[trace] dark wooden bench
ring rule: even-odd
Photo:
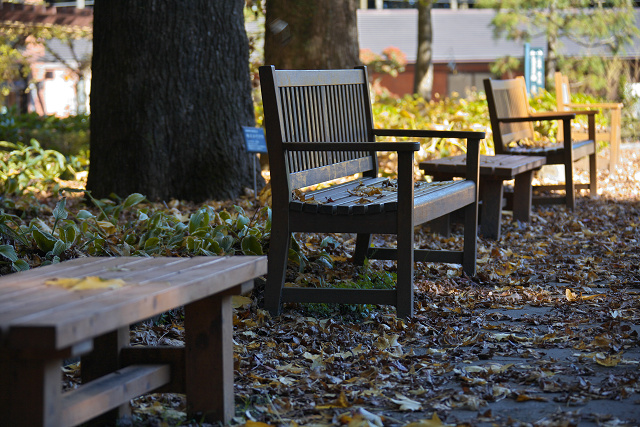
[[[491,156],[481,155],[480,160],[480,199],[481,203],[480,214],[481,221],[480,234],[485,237],[498,240],[501,233],[501,220],[503,204],[503,180],[514,180],[514,189],[510,202],[514,219],[525,222],[530,220],[532,190],[531,186],[533,171],[538,169],[546,163],[546,157],[535,156],[501,155]],[[420,162],[420,169],[427,175],[431,175],[435,181],[449,180],[455,177],[465,177],[466,155],[459,155]],[[438,226],[448,236],[449,226],[449,216],[445,216]]]
[[[366,67],[349,70],[293,71],[276,70],[271,66],[262,66],[260,72],[268,153],[270,162],[273,216],[269,254],[269,270],[265,293],[265,307],[273,313],[279,313],[281,302],[310,302],[395,305],[398,316],[407,317],[413,315],[413,278],[414,260],[462,264],[467,275],[474,276],[476,269],[477,211],[479,144],[485,133],[423,130],[392,130],[374,129]],[[322,288],[285,287],[285,276],[292,232],[354,233],[358,236],[353,260],[361,265],[366,258],[397,260],[397,284],[394,290],[365,290]],[[418,142],[376,142],[376,136],[445,138],[467,139],[468,159],[466,180],[433,184],[414,182],[414,152],[420,149]],[[438,251],[414,250],[414,227],[461,208],[465,208],[464,248],[460,251]],[[377,151],[397,151],[398,179],[392,180],[378,176]],[[370,247],[372,233],[397,235],[396,247]],[[300,190],[313,185],[350,177],[361,173],[359,178],[324,189],[304,193]]]
[[[161,258],[126,257],[110,258],[83,258],[0,277],[0,409],[3,426],[68,426],[80,424],[109,410],[112,423],[129,400],[152,390],[187,394],[188,416],[215,422],[228,423],[234,414],[233,379],[233,330],[231,296],[249,291],[255,278],[266,273],[266,257],[231,257]],[[129,347],[129,326],[180,306],[185,306],[185,347]],[[64,359],[81,356],[82,386],[62,394],[61,367]],[[62,278],[122,279],[120,287],[73,290],[57,285]]]
[[[538,156],[545,156],[547,165],[565,165],[565,184],[533,186],[534,193],[551,190],[564,190],[564,196],[544,196],[534,197],[533,204],[551,203],[556,204],[564,204],[571,209],[575,209],[575,189],[589,188],[591,196],[597,196],[597,174],[595,132],[595,110],[587,111],[531,112],[529,105],[524,78],[520,77],[515,79],[503,80],[484,79],[484,83],[489,111],[495,149],[495,154],[508,154]],[[535,121],[559,121],[563,123],[564,143],[543,144],[535,135],[533,125]],[[586,115],[588,119],[589,138],[585,140],[571,141],[571,122],[577,115]],[[589,157],[589,182],[585,184],[574,184],[573,163],[585,157]]]

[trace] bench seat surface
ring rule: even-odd
[[[300,212],[335,215],[350,215],[379,214],[385,212],[394,212],[398,210],[397,180],[382,177],[361,179],[305,193],[294,193],[294,199],[290,203],[290,210]],[[474,184],[467,181],[445,181],[432,183],[424,182],[414,182],[414,209],[429,204],[445,195],[454,195],[460,197],[459,201],[464,205],[474,198],[473,192]]]
[[[203,257],[185,258],[163,257],[156,258],[128,257],[103,258],[95,257],[76,259],[6,276],[0,278],[0,346],[12,349],[38,349],[61,350],[103,334],[190,303],[214,294],[227,291],[238,291],[238,283],[248,282],[261,275],[266,274],[266,257],[248,256],[230,257]],[[122,287],[97,289],[71,290],[51,284],[50,279],[71,278],[81,278],[95,275],[103,279],[122,279],[125,283]]]

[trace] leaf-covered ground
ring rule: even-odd
[[[535,208],[531,224],[514,222],[508,213],[503,216],[501,241],[479,240],[478,278],[465,278],[457,265],[416,264],[416,317],[400,321],[390,307],[330,307],[318,305],[286,305],[281,315],[273,318],[261,308],[262,280],[250,296],[237,299],[234,319],[236,416],[232,425],[438,426],[443,425],[498,426],[634,426],[640,424],[640,146],[626,146],[616,175],[602,169],[599,174],[600,197],[580,197],[573,213],[560,206]],[[332,270],[313,262],[302,274],[291,267],[288,280],[318,285],[356,277],[357,271],[347,261],[353,248],[352,236],[331,236],[334,242],[326,248],[335,261]],[[198,425],[184,416],[184,395],[148,395],[134,401],[135,416],[127,422],[137,425]],[[165,322],[148,322],[131,331],[134,343],[181,344],[183,335],[179,312],[166,316]],[[446,240],[424,230],[418,233],[424,247],[461,247],[460,234]],[[393,263],[373,263],[359,274],[385,278],[384,272],[394,272]],[[298,240],[306,245],[311,256],[325,236],[301,235]],[[74,365],[67,368],[69,379],[75,374]]]

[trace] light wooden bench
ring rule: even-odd
[[[111,421],[124,412],[129,400],[152,390],[187,393],[188,416],[215,422],[228,422],[234,414],[232,318],[231,296],[249,291],[253,285],[253,279],[266,274],[266,257],[239,256],[235,257],[157,258],[128,257],[106,258],[81,258],[0,277],[0,424],[10,426],[68,426],[80,424],[110,410]],[[129,326],[182,305],[185,309],[185,347],[129,347]],[[102,279],[123,279],[124,285],[115,288],[72,290],[53,284],[52,279],[98,277]],[[61,367],[64,359],[81,356],[82,386],[62,394]]]
[[[524,78],[518,77],[514,79],[501,80],[485,79],[484,82],[493,136],[495,153],[546,157],[546,165],[564,165],[565,182],[563,184],[539,185],[534,186],[534,204],[565,204],[571,210],[575,209],[575,189],[588,189],[592,197],[597,197],[597,160],[595,140],[595,110],[573,111],[532,112],[530,108]],[[533,123],[537,121],[553,121],[562,122],[564,127],[564,136],[563,143],[551,143],[540,140],[534,131]],[[571,141],[571,122],[577,115],[586,115],[589,126],[588,139],[577,141]],[[576,184],[574,180],[574,163],[583,158],[589,158],[589,182],[585,184]],[[565,191],[563,196],[544,196],[539,193],[551,190]]]
[[[489,156],[481,155],[480,160],[480,198],[482,206],[480,212],[481,223],[480,234],[488,238],[499,240],[501,232],[501,221],[503,202],[503,180],[515,180],[511,203],[514,219],[525,222],[530,220],[532,193],[532,177],[533,171],[538,169],[546,163],[545,157],[536,156],[503,155]],[[420,163],[420,169],[427,175],[431,175],[435,181],[449,180],[455,177],[465,177],[466,155],[459,155],[424,161]],[[439,227],[443,234],[448,235],[449,225],[448,215],[440,221]]]
[[[619,158],[620,145],[621,141],[621,115],[623,103],[593,103],[581,104],[571,102],[571,96],[570,85],[567,77],[560,72],[555,72],[555,85],[557,108],[558,111],[572,111],[578,109],[588,109],[605,110],[609,111],[610,126],[606,127],[596,126],[595,133],[595,141],[608,141],[610,146],[609,170],[614,171]],[[589,139],[588,127],[578,124],[574,124],[571,133],[573,140],[582,140]],[[562,122],[558,122],[557,141],[563,141],[564,135]]]
[[[277,70],[270,66],[263,66],[260,71],[267,144],[270,162],[273,216],[269,254],[269,270],[265,292],[265,307],[273,313],[279,313],[281,302],[308,302],[395,305],[398,317],[410,317],[413,313],[413,277],[414,261],[441,262],[461,264],[468,275],[474,276],[476,271],[477,217],[479,142],[484,136],[483,132],[381,129],[374,128],[366,67],[349,70]],[[397,284],[395,289],[373,290],[295,287],[285,287],[285,276],[292,232],[353,233],[357,235],[354,261],[361,265],[366,258],[397,260]],[[419,142],[390,142],[376,141],[376,137],[464,138],[467,144],[468,156],[466,179],[437,184],[414,182],[414,153],[420,149]],[[414,227],[464,207],[465,212],[464,247],[458,251],[414,249]],[[378,151],[396,152],[398,161],[397,180],[378,176]],[[389,247],[370,247],[373,233],[397,235],[397,244]],[[330,181],[343,178],[346,182],[313,192],[304,192],[305,187]],[[360,173],[359,179],[350,179]]]

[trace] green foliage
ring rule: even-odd
[[[471,131],[486,131],[489,127],[488,109],[484,95],[477,93],[469,93],[467,99],[459,97],[459,95],[434,101],[427,101],[418,95],[412,96],[408,95],[400,99],[391,97],[379,97],[373,104],[374,126],[378,128],[401,129],[425,129]],[[419,161],[430,158],[462,153],[466,151],[463,141],[455,139],[424,139],[420,142],[422,147],[416,158]],[[485,139],[482,151],[485,152],[489,151],[489,142]]]
[[[345,280],[330,284],[320,283],[334,288],[347,289],[371,290],[376,289],[395,289],[397,278],[396,274],[391,272],[374,270],[365,265],[357,274],[354,280]],[[353,315],[359,318],[363,318],[370,314],[377,306],[369,304],[334,304],[314,303],[312,304],[305,304],[305,308],[315,315],[322,317],[327,317],[337,312],[342,315]]]
[[[26,266],[45,265],[81,255],[100,256],[160,256],[232,255],[237,253],[247,255],[263,255],[270,236],[271,224],[271,210],[264,206],[250,219],[240,206],[235,206],[232,212],[223,211],[217,212],[210,206],[203,206],[187,218],[175,209],[160,209],[149,203],[143,195],[135,193],[124,199],[94,199],[89,192],[73,189],[63,189],[70,193],[82,191],[93,205],[95,214],[82,208],[72,216],[68,211],[65,198],[61,198],[52,212],[50,218],[37,217],[27,222],[15,214],[0,210],[0,233],[5,244],[0,247],[1,263],[11,263],[13,270],[22,269]]]
[[[10,110],[0,116],[0,141],[9,141],[15,143],[29,144],[34,138],[44,148],[58,151],[67,156],[79,154],[89,149],[89,115],[70,116],[65,118],[60,118],[52,115],[48,116],[41,116],[36,113],[19,114],[14,110]]]
[[[617,100],[615,88],[621,85],[618,60],[624,51],[625,46],[633,42],[633,38],[640,34],[635,21],[635,15],[632,2],[625,0],[612,0],[605,3],[596,3],[586,0],[568,0],[560,2],[553,2],[537,0],[477,0],[477,7],[487,7],[496,9],[496,14],[492,20],[495,38],[504,37],[509,40],[529,41],[536,35],[544,34],[547,39],[547,77],[550,78],[556,70],[563,71],[572,81],[585,80],[588,88],[595,95]],[[593,51],[603,50],[608,54],[596,54],[587,57],[569,58],[561,54],[562,40],[569,40]],[[492,66],[492,72],[499,76],[506,71],[513,70],[514,63],[504,60],[500,60]],[[553,81],[547,81],[548,85],[553,86]]]
[[[22,194],[29,190],[36,190],[43,191],[56,185],[58,179],[73,179],[76,173],[88,167],[88,158],[80,156],[73,156],[68,159],[58,151],[43,149],[36,140],[32,139],[29,145],[0,141],[0,148],[7,151],[0,151],[0,194],[10,195],[15,194]]]
[[[0,30],[0,106],[4,103],[4,99],[12,92],[12,84],[18,81],[25,79],[30,73],[29,61],[24,57],[20,48],[21,42],[21,38],[15,35],[6,34]]]

